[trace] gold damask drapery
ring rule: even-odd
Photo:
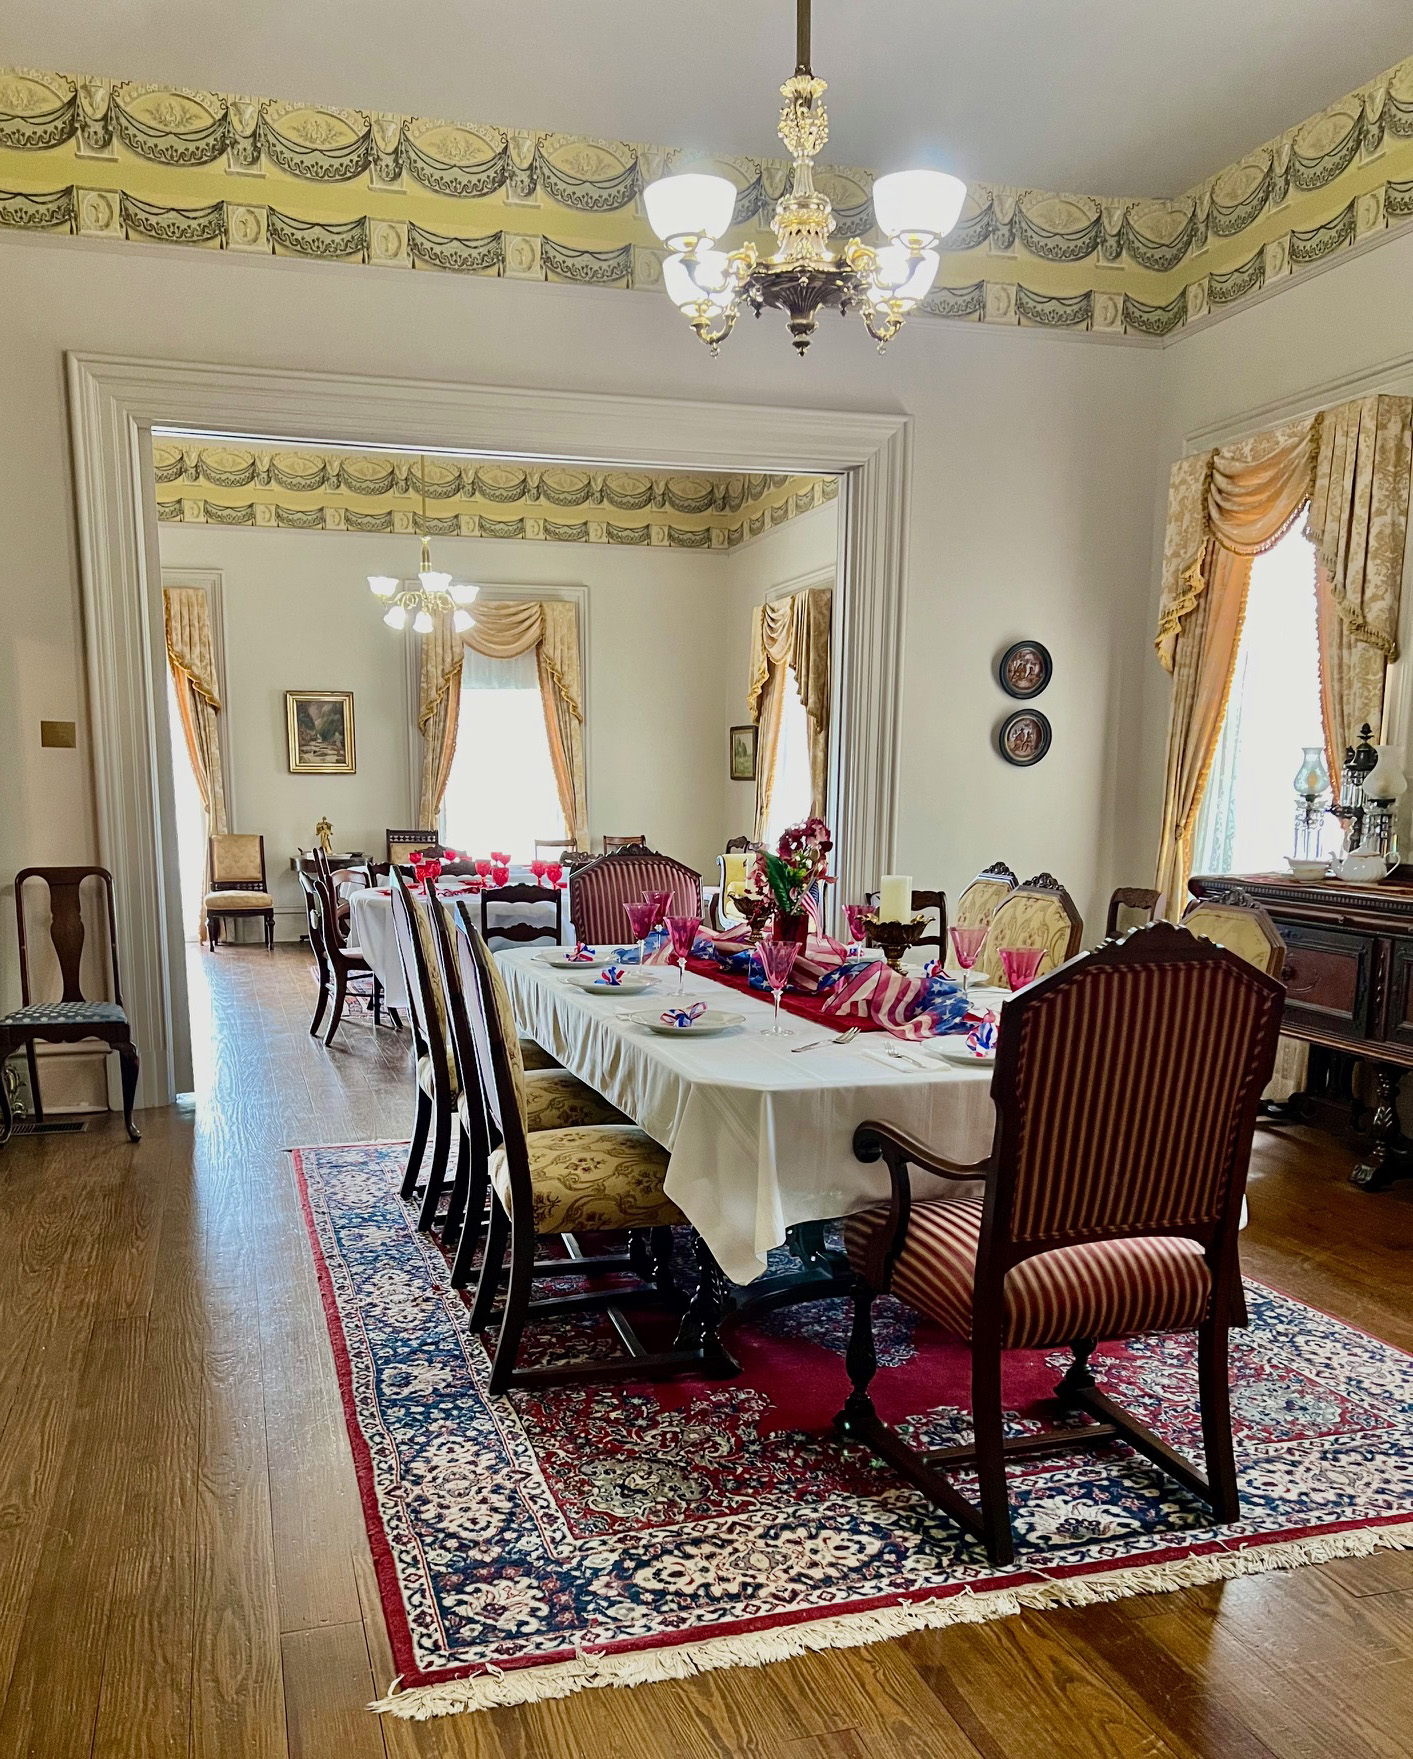
[[[1317,551],[1317,597],[1322,709],[1331,776],[1338,782],[1343,752],[1357,741],[1359,727],[1367,721],[1377,734],[1382,722],[1386,665],[1396,657],[1413,443],[1413,398],[1374,395],[1330,410],[1323,417],[1306,533]]]
[[[196,587],[164,588],[164,610],[167,652],[175,686],[174,692],[188,752],[208,823],[203,893],[210,891],[209,837],[226,833],[228,827],[222,768],[219,720],[221,705],[217,684],[210,602],[206,590]],[[200,919],[200,937],[205,940],[206,920],[204,910]]]
[[[756,786],[756,838],[764,837],[772,796],[785,690],[791,672],[807,714],[810,736],[811,812],[823,816],[826,804],[831,691],[830,657],[833,589],[819,586],[757,606],[753,611],[747,711],[758,727]]]
[[[1162,663],[1174,676],[1156,884],[1173,918],[1180,916],[1186,902],[1193,833],[1226,708],[1239,644],[1253,556],[1278,543],[1310,499],[1318,418],[1305,417],[1233,445],[1177,462],[1171,473],[1162,601],[1156,646]]]
[[[490,658],[511,659],[534,648],[551,758],[567,833],[579,839],[587,834],[582,682],[576,606],[571,601],[477,601],[473,628],[458,635],[448,613],[437,617],[433,631],[422,639],[418,722],[423,736],[423,760],[418,822],[435,825],[455,755],[464,645]]]

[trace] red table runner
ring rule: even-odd
[[[827,1010],[824,998],[788,991],[782,995],[782,1009],[822,1025],[840,1030],[855,1026],[864,1031],[881,1031],[885,1029],[865,1014],[857,1013],[847,1015]],[[770,1005],[772,999],[769,989],[753,989],[747,978],[724,968],[715,959],[688,958],[687,965],[689,970]]]

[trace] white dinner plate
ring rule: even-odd
[[[983,1066],[995,1064],[995,1049],[978,1055],[969,1048],[965,1035],[951,1035],[939,1038],[937,1042],[939,1051],[948,1060],[968,1065]]]
[[[709,1008],[688,1026],[683,1027],[663,1022],[658,1011],[643,1011],[630,1016],[633,1022],[660,1034],[673,1037],[704,1036],[716,1034],[743,1024],[745,1016]]]
[[[612,985],[603,981],[602,970],[583,969],[566,972],[565,981],[586,993],[610,997],[630,996],[650,991],[655,987],[655,979],[632,969],[626,969],[619,984]]]
[[[594,949],[589,958],[571,958],[572,949],[560,948],[538,954],[540,961],[559,969],[578,972],[595,971],[616,962],[614,949],[605,950]]]

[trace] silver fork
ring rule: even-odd
[[[822,1041],[811,1041],[792,1048],[792,1054],[797,1054],[818,1048],[825,1044],[843,1045],[848,1043],[858,1036],[861,1030],[858,1026],[851,1026],[843,1032],[831,1039]]]

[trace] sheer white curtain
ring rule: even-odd
[[[1194,873],[1284,872],[1284,858],[1294,851],[1294,779],[1304,746],[1324,746],[1319,684],[1314,551],[1299,521],[1273,548],[1254,558],[1243,626],[1229,699],[1194,838]]]
[[[456,749],[442,806],[441,829],[446,844],[480,858],[494,850],[508,852],[516,863],[532,860],[535,840],[564,837],[564,817],[550,753],[534,649],[511,659],[490,659],[467,646],[463,659]]]
[[[766,845],[773,848],[783,830],[806,819],[810,815],[812,797],[811,742],[809,719],[800,695],[795,672],[791,665],[782,680],[783,694],[779,737],[776,749],[775,773],[764,837]]]

